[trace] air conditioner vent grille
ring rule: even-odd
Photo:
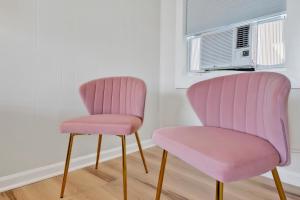
[[[204,69],[208,68],[217,67],[228,67],[232,65],[232,55],[233,37],[234,33],[232,29],[225,31],[211,34],[203,35],[201,41],[201,45],[200,64]]]
[[[249,36],[250,26],[248,25],[246,26],[238,27],[237,32],[237,43],[236,48],[244,48],[249,47]]]

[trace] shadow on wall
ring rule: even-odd
[[[197,117],[190,104],[186,95],[186,89],[173,90],[175,91],[172,93],[162,93],[160,97],[161,99],[160,105],[161,119],[161,126],[167,126],[188,125],[202,125],[200,121]]]
[[[290,94],[289,101],[289,123],[290,135],[291,147],[292,149],[298,151],[296,152],[300,152],[300,135],[298,130],[300,130],[299,116],[300,112],[300,90],[298,89],[292,89]]]

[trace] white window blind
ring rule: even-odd
[[[283,19],[269,22],[263,22],[259,23],[257,28],[258,30],[257,55],[257,67],[278,67],[282,66],[285,62],[285,56],[284,33],[284,20]]]
[[[243,21],[277,13],[284,12],[286,11],[286,0],[187,0],[187,7],[186,11],[187,21],[187,34],[192,35],[223,26],[225,26]]]

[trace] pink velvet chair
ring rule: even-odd
[[[159,146],[164,149],[159,180],[157,188],[156,200],[159,200],[161,192],[168,151],[174,155],[208,175],[216,179],[216,200],[223,200],[223,183],[241,180],[260,175],[271,170],[273,175],[279,195],[281,200],[286,200],[285,195],[276,167],[289,164],[290,156],[288,138],[288,128],[287,105],[288,97],[290,90],[290,81],[284,76],[276,73],[260,72],[258,73],[245,73],[215,78],[197,83],[192,86],[188,89],[187,95],[194,110],[204,126],[191,126],[185,127],[163,128],[155,131],[153,138],[154,142]]]
[[[97,169],[99,161],[102,137],[102,135],[112,135],[119,136],[122,141],[122,155],[123,177],[123,183],[124,199],[127,200],[127,180],[126,157],[126,137],[134,133],[136,138],[140,153],[146,173],[148,172],[144,156],[142,151],[141,144],[139,139],[138,130],[143,124],[144,112],[146,93],[146,85],[142,80],[131,77],[111,77],[94,80],[84,84],[80,87],[80,94],[85,105],[89,113],[89,115],[66,121],[61,124],[61,132],[70,134],[64,173],[60,197],[63,198],[67,177],[71,154],[74,135],[83,135],[98,134],[99,136],[97,149],[96,164],[95,168]]]

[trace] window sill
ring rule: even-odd
[[[241,71],[231,71],[226,70],[222,71],[214,71],[198,73],[186,72],[186,73],[176,77],[175,82],[175,88],[178,89],[185,89],[189,87],[193,84],[197,82],[202,81],[209,79],[218,77],[228,75],[243,73],[247,73],[247,72]],[[274,68],[272,69],[261,69],[257,70],[254,72],[248,72],[248,73],[252,73],[265,71],[268,72],[276,72],[282,74],[286,76],[290,79],[292,87],[292,89],[300,89],[300,82],[294,76],[289,73],[288,72],[287,68]]]

